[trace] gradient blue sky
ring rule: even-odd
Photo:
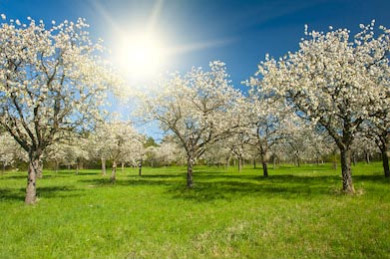
[[[79,17],[84,17],[91,26],[91,35],[95,38],[102,37],[109,47],[115,40],[113,36],[114,27],[119,26],[123,29],[142,28],[148,25],[154,16],[154,27],[164,36],[166,45],[185,47],[189,49],[170,57],[165,70],[185,71],[194,66],[206,67],[211,60],[221,60],[227,63],[228,69],[235,86],[244,89],[240,82],[246,79],[254,73],[260,60],[269,52],[271,56],[278,57],[290,50],[296,50],[300,39],[303,35],[304,24],[308,24],[310,29],[321,30],[326,30],[330,24],[335,28],[346,27],[353,32],[358,30],[358,25],[362,23],[366,24],[375,18],[377,23],[390,27],[390,0],[364,0],[337,0],[285,1],[279,0],[273,1],[251,0],[234,1],[226,0],[167,0],[163,1],[147,0],[114,0],[110,1],[92,0],[87,1],[81,0],[0,0],[0,13],[6,14],[8,18],[17,18],[24,21],[28,15],[37,20],[42,19],[48,22],[52,20],[61,21],[66,19],[75,20]]]

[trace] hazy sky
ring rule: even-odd
[[[79,0],[0,0],[0,13],[6,14],[8,18],[17,18],[24,21],[28,15],[37,20],[42,19],[48,23],[52,20],[61,21],[66,20],[75,20],[79,17],[84,17],[91,26],[91,37],[96,38],[102,38],[110,48],[115,45],[116,38],[114,33],[117,28],[130,32],[134,30],[142,30],[151,25],[164,40],[165,47],[178,50],[165,61],[164,69],[171,71],[177,70],[185,71],[194,66],[206,67],[211,60],[221,60],[227,63],[228,70],[235,86],[244,89],[239,83],[254,73],[260,60],[269,52],[271,56],[278,57],[290,50],[296,50],[300,39],[303,35],[304,24],[309,24],[309,29],[320,30],[326,30],[331,24],[334,28],[345,27],[353,32],[357,30],[360,23],[367,24],[373,19],[389,28],[390,24],[390,0],[379,1],[343,0],[277,1],[245,0],[237,1],[219,0],[167,0],[163,1],[147,0],[121,0],[103,1],[91,0],[87,1]]]

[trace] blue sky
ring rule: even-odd
[[[154,16],[154,26],[164,37],[166,46],[191,46],[188,51],[171,56],[164,69],[171,71],[185,71],[194,66],[207,67],[209,60],[221,60],[227,63],[228,70],[235,86],[244,89],[240,82],[246,79],[254,73],[260,60],[268,53],[272,56],[278,57],[289,51],[297,50],[299,40],[303,35],[304,24],[309,24],[309,29],[326,30],[330,24],[335,28],[349,28],[352,32],[357,31],[360,23],[368,24],[372,19],[376,19],[377,23],[390,27],[390,1],[333,0],[289,1],[275,0],[277,1],[247,0],[237,1],[223,0],[167,0],[163,1],[147,0],[117,0],[107,1],[91,0],[87,1],[81,0],[0,0],[0,13],[6,14],[8,18],[17,18],[23,21],[28,16],[48,22],[55,20],[59,22],[66,19],[75,20],[79,17],[84,17],[91,26],[91,35],[95,38],[102,38],[110,47],[116,39],[111,36],[115,26],[123,28],[146,27]]]

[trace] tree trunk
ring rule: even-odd
[[[55,163],[55,173],[58,173],[59,164],[56,160]]]
[[[256,159],[253,159],[253,168],[256,169]]]
[[[263,175],[264,177],[268,177],[268,167],[267,162],[263,161],[262,164],[263,171]]]
[[[335,170],[337,170],[337,160],[336,153],[334,153],[333,156],[333,164],[332,168]]]
[[[276,156],[274,156],[273,159],[273,169],[276,169]]]
[[[80,163],[76,162],[76,170],[75,174],[78,175],[79,173],[79,164]]]
[[[264,177],[268,177],[268,169],[267,160],[268,156],[267,158],[267,153],[263,151],[261,153],[261,160],[262,164],[263,174]]]
[[[343,191],[347,193],[353,193],[355,192],[352,180],[351,167],[351,152],[348,147],[345,149],[340,149],[341,159],[342,176],[343,182]]]
[[[187,188],[192,188],[193,186],[193,162],[192,158],[188,158],[187,163]]]
[[[5,172],[5,167],[6,169],[5,163],[3,163],[2,168],[2,174],[6,173]]]
[[[102,166],[102,175],[105,176],[106,174],[106,160],[103,158],[101,158]]]
[[[230,157],[226,159],[226,169],[230,168],[229,167]]]
[[[116,179],[116,173],[117,165],[116,160],[113,160],[112,167],[112,173],[110,179],[112,183],[115,183]]]
[[[365,152],[365,160],[368,165],[370,162],[370,157],[368,152]]]
[[[124,164],[125,166],[124,162],[121,162],[121,170],[123,173],[124,169]]]
[[[28,171],[27,185],[26,192],[25,203],[31,205],[29,204],[34,204],[36,201],[36,182],[37,174],[39,166],[39,159],[35,158],[30,158],[29,166]]]
[[[242,168],[242,159],[240,156],[238,159],[238,172],[241,172]]]
[[[39,159],[39,163],[37,171],[37,178],[41,179],[43,177],[42,172],[43,174],[43,163],[42,159]]]
[[[384,174],[386,178],[390,178],[389,160],[388,158],[387,151],[387,147],[383,147],[382,145],[381,150],[382,160],[384,172]]]
[[[139,176],[142,176],[142,168],[143,160],[141,159],[139,163]]]

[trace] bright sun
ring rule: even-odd
[[[116,61],[120,68],[126,75],[128,78],[135,79],[144,79],[158,72],[164,61],[164,52],[160,38],[154,33],[134,33],[121,37],[115,51]]]

